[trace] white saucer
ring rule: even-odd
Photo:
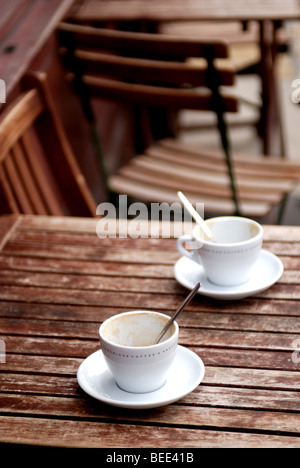
[[[201,286],[199,290],[199,294],[216,299],[231,300],[236,300],[245,298],[259,293],[267,289],[277,282],[282,276],[284,269],[282,262],[277,256],[265,250],[262,250],[256,263],[252,271],[250,279],[242,285],[230,287],[224,287],[218,286],[209,281],[202,266],[184,256],[180,258],[175,265],[174,271],[176,280],[183,286],[189,289],[193,289],[196,284],[200,281]]]
[[[157,407],[169,404],[184,397],[195,389],[203,379],[205,371],[204,365],[201,359],[192,351],[182,346],[178,346],[175,359],[169,371],[166,382],[163,387],[153,392],[140,394],[136,394],[123,391],[117,385],[105,362],[102,351],[100,350],[94,353],[84,360],[80,366],[77,373],[77,379],[80,386],[85,392],[96,399],[111,405],[119,407],[137,409],[144,409]]]

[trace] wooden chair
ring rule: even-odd
[[[278,98],[276,96],[276,70],[279,54],[288,50],[290,45],[290,36],[281,21],[264,24],[264,33],[261,32],[262,25],[255,21],[216,22],[192,21],[187,22],[178,21],[176,22],[163,22],[159,24],[158,31],[164,34],[171,34],[196,38],[199,40],[207,38],[223,38],[228,42],[230,62],[237,75],[248,75],[257,76],[261,83],[261,91],[251,98],[245,93],[236,93],[240,102],[250,109],[254,110],[253,116],[242,119],[240,114],[230,121],[230,127],[243,125],[249,127],[249,125],[256,127],[258,134],[262,139],[264,149],[268,152],[270,147],[267,135],[274,132],[277,134],[276,145],[272,145],[282,157],[286,156],[286,146]],[[266,93],[273,93],[273,119],[266,119],[267,105]],[[272,71],[267,80],[264,74],[265,67],[262,62],[272,64]],[[199,130],[206,129],[205,125],[198,125]],[[269,44],[272,52],[271,56],[267,53]],[[184,131],[189,130],[189,126],[184,125]],[[192,126],[191,130],[195,131],[196,126]]]
[[[224,114],[228,112],[237,112],[237,99],[221,91],[221,86],[230,87],[234,81],[234,72],[225,67],[215,68],[215,58],[227,58],[227,44],[220,40],[210,43],[157,34],[132,33],[66,24],[59,25],[60,40],[65,49],[66,64],[74,74],[74,84],[91,116],[92,110],[89,104],[91,96],[148,107],[166,108],[171,110],[192,109],[216,112],[223,152],[194,148],[175,139],[166,139],[155,141],[108,179],[108,185],[115,193],[125,193],[136,199],[151,202],[177,202],[177,190],[183,191],[192,202],[204,202],[206,214],[241,214],[255,218],[265,218],[275,206],[279,206],[294,189],[300,177],[300,164],[275,159],[231,154]],[[204,58],[203,66],[195,66],[188,60],[192,57]]]
[[[46,75],[41,73],[36,73],[26,77],[24,84],[26,90],[7,107],[0,116],[0,213],[15,213],[45,215],[63,215],[96,216],[96,204],[72,152],[58,117],[47,86]]]

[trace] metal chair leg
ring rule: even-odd
[[[228,129],[225,121],[224,114],[225,111],[222,97],[219,91],[219,75],[214,65],[214,52],[212,47],[207,43],[204,53],[207,63],[207,81],[212,93],[212,102],[214,110],[217,116],[219,134],[220,132],[221,142],[224,151],[232,195],[232,199],[235,206],[235,215],[240,216],[242,215],[240,207],[240,203],[235,178],[234,169],[232,161],[230,145],[228,135]]]

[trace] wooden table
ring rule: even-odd
[[[257,296],[239,301],[218,301],[198,295],[180,318],[180,344],[192,350],[202,358],[206,368],[205,378],[196,390],[179,401],[168,406],[146,410],[130,410],[112,407],[93,399],[82,391],[77,382],[76,373],[79,365],[87,356],[99,349],[98,330],[100,323],[113,314],[128,310],[143,308],[170,312],[175,310],[188,292],[174,280],[173,267],[178,257],[175,239],[129,239],[109,238],[100,240],[96,234],[97,219],[91,219],[2,216],[0,220],[0,336],[2,347],[0,366],[0,442],[5,443],[116,448],[155,448],[242,447],[300,447],[300,344],[300,227],[265,227],[265,248],[280,256],[285,266],[285,273],[281,280],[269,290]]]
[[[251,0],[251,3],[247,0],[210,0],[209,2],[202,0],[167,0],[165,3],[160,0],[116,0],[75,0],[73,7],[70,13],[73,19],[88,21],[94,21],[99,20],[104,21],[125,20],[174,21],[201,20],[205,21],[232,20],[242,21],[255,20],[261,21],[268,20],[299,19],[300,5],[298,0]]]
[[[49,1],[41,0],[1,0],[0,11],[0,78],[5,81],[7,97],[9,96],[25,73],[33,60],[41,50],[57,26],[58,22],[62,20],[73,4],[74,0],[53,0]]]
[[[280,118],[280,109],[277,99],[277,87],[274,72],[274,67],[277,48],[276,32],[282,21],[300,19],[300,0],[247,0],[168,0],[164,2],[157,0],[77,0],[71,9],[68,18],[73,21],[84,23],[99,22],[140,22],[143,28],[148,24],[156,25],[160,23],[179,21],[236,21],[246,23],[250,21],[258,22],[260,31],[261,71],[263,106],[261,120],[263,133],[264,153],[267,155],[281,153],[284,157],[284,138],[282,132]],[[278,150],[278,135],[281,135],[281,148]]]

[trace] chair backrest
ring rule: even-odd
[[[90,103],[92,96],[128,103],[132,105],[151,107],[176,111],[186,109],[191,109],[215,112],[222,145],[226,159],[233,199],[236,206],[236,214],[240,213],[238,198],[230,151],[230,147],[224,115],[225,112],[236,112],[238,108],[236,97],[225,93],[222,87],[234,85],[234,71],[216,63],[216,59],[224,59],[228,57],[228,47],[226,42],[220,39],[194,40],[188,38],[158,34],[151,34],[103,29],[67,23],[60,23],[58,30],[60,42],[64,49],[65,64],[74,73],[74,85],[79,95],[87,117],[94,129],[96,123]],[[153,134],[153,122],[155,116],[150,125],[142,125],[138,133],[142,134],[142,146],[148,146],[152,137],[161,139],[161,135]],[[159,121],[158,127],[162,127]]]
[[[16,213],[46,215],[63,215],[96,216],[96,204],[74,156],[58,117],[48,89],[46,75],[42,73],[27,75],[24,81],[24,87],[28,89],[20,94],[3,112],[0,116],[0,213]]]
[[[228,57],[228,51],[227,42],[220,40],[191,40],[186,38],[157,34],[150,34],[103,29],[67,23],[60,23],[59,28],[59,36],[61,45],[65,48],[66,65],[70,68],[86,87],[87,91],[91,95],[103,98],[129,102],[133,104],[180,109],[212,110],[214,104],[212,100],[212,89],[216,86],[231,86],[234,82],[234,71],[227,66],[213,67],[214,59],[223,59]],[[237,99],[223,92],[222,97],[223,112],[237,112]],[[195,59],[205,59],[204,62],[195,62]]]

